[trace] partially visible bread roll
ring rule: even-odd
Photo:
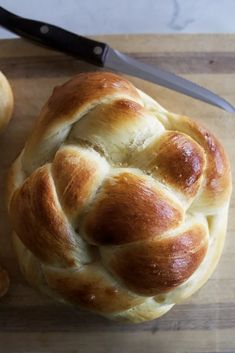
[[[8,81],[1,71],[0,72],[0,134],[7,125],[12,115],[13,107],[13,96],[12,91],[10,85]]]
[[[41,112],[31,135],[10,171],[8,181],[8,208],[14,230],[14,244],[21,269],[28,282],[58,300],[74,304],[113,319],[135,322],[151,320],[164,314],[176,304],[193,294],[208,280],[215,268],[221,255],[226,232],[228,209],[231,191],[231,175],[229,161],[221,144],[208,130],[189,118],[169,112],[144,93],[138,90],[124,78],[111,73],[97,72],[78,75],[63,85],[56,88]]]
[[[13,96],[12,91],[10,85],[8,81],[1,71],[0,72],[0,134],[7,125],[11,117],[13,108]],[[9,278],[7,272],[0,267],[0,297],[4,295],[7,291],[9,286]]]

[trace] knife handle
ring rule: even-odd
[[[84,60],[100,66],[104,65],[107,52],[109,48],[107,44],[86,38],[75,34],[53,25],[46,23],[21,17],[14,14],[0,7],[0,25],[10,31],[28,39],[38,42],[43,45],[72,55]]]

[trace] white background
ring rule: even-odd
[[[53,23],[77,33],[86,34],[106,34],[129,33],[181,33],[226,32],[235,32],[235,0],[0,0],[0,6],[4,7],[15,12],[20,15]],[[8,32],[0,28],[0,38],[7,38],[13,36]]]

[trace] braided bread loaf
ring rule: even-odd
[[[111,318],[135,322],[139,322],[156,318],[164,314],[176,303],[189,296],[205,283],[214,270],[220,256],[225,236],[229,201],[231,190],[231,179],[229,162],[221,145],[213,135],[187,117],[169,113],[150,97],[138,90],[128,80],[111,73],[97,72],[78,75],[60,87],[56,87],[51,97],[42,110],[32,133],[23,150],[11,168],[8,181],[9,211],[14,229],[14,241],[22,272],[30,283],[58,300],[69,302]]]
[[[13,96],[11,88],[6,78],[2,73],[0,70],[0,132],[5,128],[9,121],[11,117],[13,108]]]

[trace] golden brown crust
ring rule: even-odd
[[[149,167],[153,175],[155,175],[168,184],[177,189],[189,197],[195,196],[200,185],[200,180],[203,174],[205,166],[205,156],[202,148],[189,137],[181,133],[175,132],[168,132],[161,138],[153,152],[153,159]]]
[[[107,103],[101,103],[88,112],[85,119],[80,119],[80,121],[73,126],[69,136],[69,141],[72,143],[85,143],[97,149],[100,153],[104,154],[106,159],[113,164],[119,163],[121,164],[126,163],[139,146],[142,146],[146,139],[147,138],[154,137],[164,130],[163,126],[157,121],[155,117],[142,106],[140,104],[129,99],[118,99]]]
[[[229,162],[221,144],[205,129],[185,117],[169,113],[157,103],[124,79],[111,73],[97,72],[79,75],[55,90],[40,114],[33,132],[24,149],[10,170],[8,181],[8,206],[15,232],[14,241],[22,271],[30,283],[56,299],[72,303],[114,319],[140,322],[161,316],[174,305],[190,295],[204,284],[213,271],[219,259],[224,241],[231,188],[231,176]]]
[[[69,126],[80,119],[85,112],[90,110],[96,105],[111,99],[114,97],[130,97],[135,101],[139,101],[139,96],[134,86],[128,81],[112,73],[106,73],[96,72],[91,74],[87,73],[78,75],[64,84],[55,88],[52,95],[42,110],[37,121],[34,130],[38,132],[33,134],[28,140],[25,147],[25,154],[24,158],[26,161],[32,157],[32,152],[40,154],[43,142],[63,129],[65,125]]]
[[[127,310],[136,305],[138,305],[145,301],[145,298],[138,297],[134,294],[128,293],[119,285],[112,282],[99,264],[95,263],[86,266],[84,269],[67,272],[68,271],[59,271],[49,268],[45,271],[46,280],[51,288],[56,291],[66,300],[90,310],[101,313],[106,314],[114,313]]]
[[[40,125],[44,125],[47,130],[51,123],[53,125],[62,120],[63,121],[68,119],[75,114],[88,103],[104,97],[108,95],[117,94],[119,90],[122,94],[138,100],[139,98],[138,94],[134,86],[128,81],[114,74],[108,73],[96,72],[92,74],[86,73],[80,74],[64,84],[55,88],[51,97],[48,101],[46,108],[44,106],[44,111],[47,110],[43,115]]]
[[[168,292],[187,280],[199,266],[205,256],[207,249],[207,230],[203,227],[199,225],[180,233],[173,237],[159,238],[157,237],[153,240],[133,244],[129,246],[123,246],[116,249],[112,249],[111,254],[104,249],[103,251],[104,259],[108,258],[106,264],[107,268],[110,268],[113,273],[123,280],[127,288],[141,295],[153,296],[159,293],[163,293]]]
[[[150,184],[147,177],[143,177],[128,173],[122,173],[104,182],[103,187],[100,193],[101,196],[94,203],[85,222],[85,231],[86,237],[89,243],[99,245],[118,245],[154,237],[178,226],[182,222],[183,216],[183,211],[161,191],[154,186]]]
[[[73,237],[73,233],[70,225],[66,219],[57,201],[50,171],[49,164],[35,171],[26,181],[21,188],[14,194],[11,204],[10,213],[13,224],[17,234],[25,245],[39,258],[49,264],[57,263],[62,264],[73,265],[75,261],[72,254],[76,249],[75,241]]]
[[[207,164],[204,177],[205,181],[199,199],[196,200],[195,208],[201,209],[202,207],[209,212],[220,206],[230,197],[231,191],[231,174],[229,161],[223,147],[216,137],[204,127],[185,116],[181,116],[169,115],[170,126],[189,135],[201,145],[206,155]]]
[[[99,160],[97,154],[89,152],[83,149],[75,148],[71,146],[67,146],[60,149],[55,156],[52,166],[52,171],[57,190],[60,197],[60,202],[67,216],[72,217],[78,217],[85,204],[88,202],[90,197],[95,191],[99,185],[101,177],[103,176],[105,167],[105,162]]]

